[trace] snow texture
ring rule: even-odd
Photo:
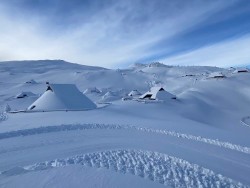
[[[154,129],[149,128],[132,126],[128,125],[119,125],[97,124],[70,124],[68,125],[64,125],[52,126],[42,127],[30,129],[26,129],[1,133],[0,134],[0,140],[3,139],[17,137],[21,136],[25,136],[55,132],[65,131],[78,130],[99,129],[112,129],[110,130],[118,129],[116,130],[123,129],[131,129],[133,130],[159,134],[176,137],[182,139],[186,139],[213,145],[240,152],[248,154],[250,154],[250,148],[238,145],[228,142],[219,141],[218,139],[211,139],[193,135],[180,133],[173,131]]]
[[[6,112],[0,112],[0,124],[2,121],[6,121],[8,118],[8,116]]]
[[[136,150],[115,150],[113,151],[106,151],[75,156],[64,159],[57,159],[40,163],[38,163],[21,168],[17,168],[2,172],[2,175],[13,175],[13,172],[17,173],[26,173],[32,171],[36,171],[45,170],[51,168],[79,164],[90,167],[110,169],[122,173],[128,173],[158,182],[162,184],[174,187],[228,187],[232,188],[241,187],[247,187],[242,184],[234,181],[219,174],[217,174],[210,170],[188,162],[182,159],[181,159],[156,152]]]
[[[138,64],[128,68],[115,70],[74,64],[59,60],[44,60],[40,61],[0,62],[0,163],[0,187],[36,187],[36,179],[40,182],[40,187],[61,187],[68,179],[67,186],[76,187],[71,182],[76,182],[78,187],[94,187],[95,183],[91,182],[94,176],[100,187],[128,187],[124,182],[140,182],[147,187],[167,186],[172,187],[239,187],[250,186],[249,174],[250,170],[250,142],[249,138],[250,112],[249,106],[250,102],[250,74],[243,71],[234,73],[235,68],[225,69],[216,67],[200,66],[169,66],[156,62],[148,65]],[[69,111],[57,96],[50,95],[51,100],[46,100],[45,104],[60,104],[61,111],[54,111],[55,107],[43,113],[34,109],[29,111],[25,110],[46,90],[46,82],[52,83],[76,85],[80,94],[85,90],[87,97],[96,103],[100,102],[97,109],[80,111],[75,110]],[[143,93],[147,92],[152,87],[157,88],[162,87],[177,97],[177,101],[164,98],[161,102],[159,95],[156,100],[141,100],[136,97],[127,97],[128,93],[135,89]],[[24,91],[34,93],[37,95],[16,99],[15,95]],[[63,91],[58,88],[59,93],[65,93],[63,97],[70,98],[71,92]],[[13,110],[9,113],[3,112],[7,103]],[[210,78],[211,74],[220,77],[224,75],[224,79]],[[63,168],[52,168],[62,164]],[[71,179],[63,178],[70,174]],[[69,105],[76,104],[72,100]],[[104,168],[91,168],[102,166]],[[111,180],[110,184],[106,183]]]

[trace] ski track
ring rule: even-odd
[[[250,117],[250,116],[246,116],[248,117],[244,117],[241,119],[241,123],[246,126],[249,127],[250,127],[250,124],[248,123],[247,122],[248,119],[249,121]]]
[[[188,162],[182,159],[155,152],[136,150],[115,150],[113,151],[106,151],[93,153],[89,153],[63,159],[57,159],[40,163],[38,163],[21,168],[21,167],[2,172],[1,174],[7,176],[15,175],[13,172],[19,171],[15,174],[44,170],[56,167],[59,167],[77,164],[85,166],[110,169],[122,173],[127,173],[135,175],[173,187],[228,187],[232,188],[237,187],[246,187],[246,186],[229,178],[223,176],[223,175],[214,173],[213,171]]]
[[[8,118],[8,117],[7,113],[4,112],[0,112],[0,124],[2,121],[6,121]]]
[[[0,140],[3,139],[16,137],[33,135],[46,133],[64,131],[78,130],[99,129],[109,129],[113,130],[115,129],[119,130],[124,129],[129,129],[146,132],[159,134],[176,137],[178,138],[191,140],[221,147],[248,154],[250,154],[250,148],[244,146],[233,144],[229,142],[224,142],[217,139],[203,138],[205,137],[191,135],[189,134],[180,133],[173,131],[163,130],[148,128],[139,127],[127,125],[103,124],[69,124],[67,125],[47,126],[43,127],[13,131],[8,132],[0,133]]]

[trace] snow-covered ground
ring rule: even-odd
[[[113,70],[97,67],[82,66],[59,61],[42,61],[4,62],[0,63],[0,172],[0,187],[83,187],[149,187],[250,187],[250,170],[250,117],[250,73],[233,73],[234,69],[225,69],[214,67],[190,67],[168,66],[156,63],[148,65],[137,64],[126,69]],[[61,84],[76,84],[79,90],[95,102],[99,108],[93,110],[79,111],[33,112],[5,113],[4,109],[8,103],[12,111],[24,110],[32,104],[46,89],[46,82]],[[135,89],[142,93],[147,91],[153,86],[162,86],[169,92],[177,96],[176,100],[170,99],[165,101],[129,100],[121,100],[129,93]],[[225,78],[211,78],[214,72],[221,72]],[[21,98],[15,97],[21,93],[34,93]]]

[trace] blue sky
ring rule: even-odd
[[[160,61],[166,64],[181,65],[208,65],[225,67],[250,64],[250,0],[222,0],[218,1],[192,0],[98,0],[9,0],[0,2],[0,61],[11,60],[52,59],[63,59],[71,62],[90,65],[95,65],[114,68],[119,67],[125,67],[136,62],[143,63],[154,61]]]

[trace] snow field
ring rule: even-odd
[[[205,138],[200,136],[196,136],[188,134],[180,133],[173,131],[154,129],[149,128],[132,126],[128,125],[118,125],[112,124],[114,125],[104,124],[71,124],[67,125],[63,125],[51,126],[20,130],[1,133],[0,134],[0,140],[3,139],[22,136],[26,136],[40,134],[54,132],[66,131],[77,130],[98,129],[129,129],[139,131],[152,133],[156,134],[160,134],[168,136],[172,136],[177,138],[186,139],[194,141],[201,142],[232,150],[248,154],[250,154],[250,148],[248,147],[243,146],[234,144],[229,142],[224,142],[216,139]]]
[[[211,170],[201,167],[195,164],[192,164],[182,159],[155,152],[148,151],[134,150],[116,150],[112,151],[106,151],[94,153],[89,153],[82,155],[71,157],[64,159],[57,159],[23,167],[23,169],[18,171],[22,171],[26,173],[33,171],[38,171],[56,167],[59,167],[71,165],[78,164],[91,167],[100,168],[104,168],[113,170],[122,173],[128,173],[158,182],[162,184],[174,187],[228,187],[232,188],[237,187],[247,187],[242,184],[236,182],[231,179],[215,173]],[[10,172],[6,171],[1,174],[7,174]]]
[[[64,183],[68,187],[97,187],[93,182],[93,176],[100,187],[130,187],[123,182],[141,182],[144,186],[133,187],[155,187],[159,186],[176,187],[245,187],[250,185],[249,175],[250,171],[250,146],[249,137],[250,113],[249,106],[250,102],[249,87],[250,73],[234,74],[231,70],[214,67],[193,67],[167,66],[159,64],[139,65],[126,69],[112,70],[96,67],[90,67],[73,64],[61,61],[47,61],[27,62],[0,63],[0,67],[3,71],[0,75],[0,106],[10,105],[12,110],[20,110],[25,109],[45,91],[47,80],[52,84],[75,84],[81,92],[86,91],[86,95],[93,101],[109,102],[107,106],[93,110],[86,111],[58,112],[52,111],[44,113],[0,113],[0,178],[0,187],[36,187],[36,181],[40,182],[39,187],[63,187]],[[130,101],[121,101],[122,97],[126,96],[130,91],[135,89],[143,93],[149,90],[153,86],[160,86],[177,96],[177,100],[165,101],[136,101],[138,97]],[[17,94],[23,91],[36,93],[36,97],[14,98]],[[226,77],[222,79],[206,78],[214,72],[222,72]],[[72,175],[72,179],[64,178],[68,175]],[[109,185],[110,177],[113,182]],[[32,83],[33,78],[37,84]]]

